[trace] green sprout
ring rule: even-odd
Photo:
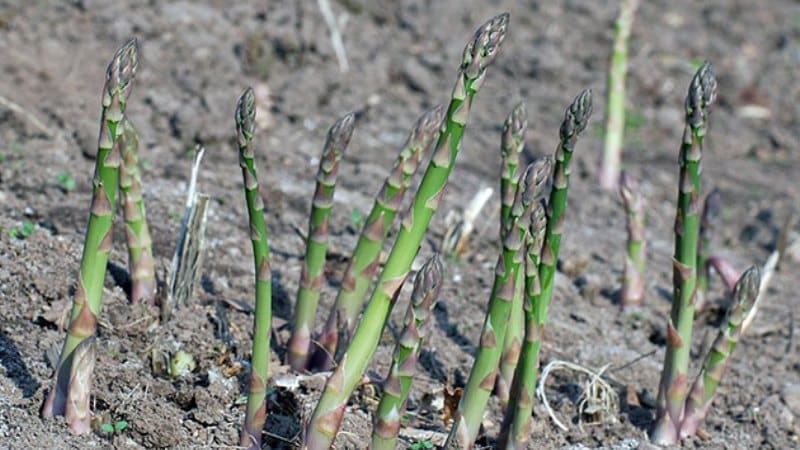
[[[434,448],[434,444],[429,440],[426,440],[422,441],[418,441],[413,443],[409,446],[409,450],[423,450],[432,449]]]
[[[20,228],[15,227],[11,228],[8,232],[8,237],[14,239],[24,239],[32,235],[35,230],[35,226],[32,222],[28,221],[23,221]]]
[[[61,187],[64,192],[69,192],[75,189],[75,182],[69,172],[63,171],[57,174],[56,178],[57,182]]]
[[[101,431],[108,434],[113,434],[118,433],[124,430],[128,426],[128,422],[124,420],[120,420],[113,423],[103,423],[100,427]]]

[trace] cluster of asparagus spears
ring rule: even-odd
[[[328,132],[319,163],[287,360],[296,371],[334,369],[304,430],[302,449],[326,449],[332,446],[350,396],[362,378],[405,283],[457,157],[473,100],[506,36],[509,16],[501,13],[480,27],[465,47],[448,108],[433,107],[415,123],[369,213],[334,304],[316,340],[313,336],[318,303],[324,282],[329,223],[339,164],[353,134],[356,118],[351,112],[337,120]],[[506,449],[524,449],[529,441],[540,350],[552,295],[566,209],[573,151],[592,114],[592,93],[585,89],[566,109],[554,158],[542,157],[519,171],[527,124],[526,106],[518,104],[505,120],[501,142],[501,249],[477,353],[445,447],[472,449],[492,390],[506,406],[498,447]],[[131,303],[152,301],[156,290],[152,251],[146,220],[138,161],[138,134],[124,112],[138,65],[137,41],[131,40],[118,50],[107,70],[91,208],[78,282],[67,336],[42,415],[65,415],[74,432],[89,432],[89,397],[95,354],[95,334],[119,188],[124,216],[132,284]],[[658,398],[657,418],[651,439],[665,445],[694,434],[708,410],[731,353],[753,313],[760,282],[759,268],[748,269],[734,285],[733,303],[698,377],[690,387],[687,378],[693,314],[705,302],[709,267],[713,266],[730,281],[735,271],[709,251],[719,211],[719,194],[711,192],[700,215],[700,164],[710,108],[716,96],[716,79],[707,63],[694,75],[686,101],[686,122],[681,149],[680,182],[675,230],[674,301],[667,333],[667,351]],[[265,422],[271,323],[271,278],[269,246],[253,145],[256,109],[254,92],[248,88],[236,103],[235,122],[255,271],[255,312],[252,356],[245,417],[239,445],[259,449]],[[444,267],[436,254],[417,271],[406,315],[375,416],[372,449],[395,448],[427,322],[442,287]],[[640,307],[644,293],[643,272],[645,268],[644,202],[633,178],[623,173],[619,184],[628,215],[628,243],[622,304]],[[421,160],[430,159],[385,262],[381,262],[381,251]],[[541,195],[552,178],[549,194]]]

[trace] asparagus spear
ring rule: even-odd
[[[392,297],[407,275],[432,216],[439,202],[456,158],[473,99],[485,79],[487,67],[495,60],[506,34],[509,14],[500,14],[480,27],[464,50],[462,62],[447,113],[445,123],[429,165],[426,170],[411,206],[405,217],[398,236],[346,352],[328,381],[318,404],[305,430],[303,448],[313,450],[330,448],[340,425],[346,402],[364,371],[379,342],[385,322],[393,306]]]
[[[707,262],[711,256],[712,251],[711,246],[714,233],[718,224],[721,207],[721,196],[718,190],[714,189],[707,196],[705,200],[699,230],[699,237],[697,259],[697,291],[695,303],[695,309],[700,312],[706,306],[709,277],[709,266]]]
[[[353,331],[367,291],[373,278],[379,267],[380,252],[406,191],[423,155],[438,138],[444,113],[442,106],[436,106],[425,112],[415,124],[395,162],[394,166],[377,196],[365,224],[349,265],[343,278],[343,282],[320,337],[321,350],[317,352],[312,365],[327,371],[332,363],[330,356],[337,354],[337,347],[343,351],[348,342],[339,342],[339,335],[349,338]]]
[[[686,120],[680,154],[679,192],[675,228],[675,244],[673,280],[674,286],[671,316],[667,331],[667,346],[664,365],[657,400],[657,418],[650,438],[657,444],[668,445],[678,442],[679,428],[688,387],[687,372],[690,353],[695,293],[696,289],[700,186],[699,180],[703,143],[706,132],[709,112],[716,96],[717,85],[711,65],[705,62],[694,75],[685,102]]]
[[[636,308],[641,307],[645,289],[644,273],[646,262],[645,209],[645,202],[637,182],[626,172],[622,172],[620,179],[620,190],[627,216],[627,248],[623,278],[623,284],[621,296],[621,305],[623,309]]]
[[[537,322],[540,327],[544,326],[547,315],[547,309],[552,293],[564,219],[571,170],[569,166],[577,139],[585,129],[592,114],[592,101],[591,90],[586,90],[581,92],[574,100],[565,112],[565,116],[560,127],[560,142],[555,154],[555,165],[553,177],[553,184],[547,205],[547,223],[543,247],[539,265],[539,275],[541,286],[541,295],[533,301]]]
[[[514,199],[514,194],[517,188],[519,157],[524,147],[524,137],[527,127],[527,111],[523,103],[519,103],[505,120],[501,142],[501,151],[503,159],[503,170],[501,176],[501,208],[500,217],[501,241],[507,231],[510,212]],[[503,342],[503,352],[501,358],[499,375],[496,379],[495,392],[502,403],[508,403],[509,391],[515,368],[519,357],[523,332],[523,274],[520,270],[516,276],[514,295],[506,331]]]
[[[531,434],[531,419],[539,361],[538,356],[544,329],[538,325],[533,302],[541,292],[538,268],[546,227],[546,211],[544,203],[539,203],[534,207],[531,217],[530,231],[526,244],[525,277],[525,301],[524,306],[525,334],[520,358],[516,367],[512,383],[508,406],[501,429],[498,448],[505,449],[524,449]]]
[[[498,341],[498,335],[503,337],[516,287],[516,277],[524,258],[525,243],[529,225],[530,215],[536,199],[550,174],[552,165],[550,158],[541,158],[528,166],[520,181],[509,217],[510,226],[503,241],[503,250],[499,256],[495,271],[495,277],[487,313],[482,330],[476,357],[458,407],[454,422],[445,447],[450,449],[454,446],[463,449],[470,449],[477,437],[485,407],[495,383],[502,348]]]
[[[111,245],[111,228],[116,205],[120,160],[120,139],[126,104],[132,88],[132,82],[138,66],[138,49],[136,40],[132,39],[117,50],[107,69],[103,93],[100,131],[93,184],[93,195],[76,291],[71,312],[67,336],[54,375],[54,385],[42,409],[42,416],[47,417],[64,414],[66,397],[72,388],[69,383],[69,376],[75,350],[82,341],[94,335],[101,304],[104,278]]]
[[[384,384],[384,391],[376,412],[371,445],[371,450],[394,450],[397,445],[397,437],[400,427],[400,420],[405,411],[409,390],[415,374],[418,355],[425,336],[425,326],[431,315],[432,310],[438,298],[442,283],[443,268],[440,257],[436,254],[425,263],[416,277],[414,287],[404,323],[404,328],[398,340],[389,374]]]
[[[694,382],[686,401],[685,409],[680,428],[680,438],[689,437],[695,434],[700,423],[704,420],[711,405],[715,392],[730,361],[731,354],[744,330],[744,323],[746,318],[755,304],[761,281],[761,275],[758,266],[751,266],[741,277],[734,288],[733,302],[714,342],[707,356],[700,373]]]
[[[92,373],[94,368],[96,355],[95,338],[92,336],[79,343],[74,352],[70,369],[69,386],[65,408],[65,416],[71,430],[77,434],[83,434],[91,431],[90,390],[91,392]]]
[[[614,28],[614,35],[607,81],[607,98],[605,118],[604,153],[600,179],[601,186],[608,191],[616,190],[619,179],[621,155],[624,137],[625,125],[625,82],[627,70],[628,41],[630,36],[633,18],[640,0],[620,0],[620,9]]]
[[[253,346],[245,417],[240,436],[240,445],[252,449],[260,449],[262,431],[266,417],[266,388],[270,351],[271,301],[271,276],[268,237],[265,225],[263,200],[259,194],[257,175],[252,144],[255,128],[256,105],[253,90],[248,87],[238,101],[235,113],[240,166],[242,170],[245,195],[249,218],[249,233],[253,250],[255,273],[255,312]]]
[[[349,113],[335,122],[328,132],[320,160],[315,193],[312,202],[312,208],[309,223],[306,253],[297,298],[291,337],[288,346],[288,363],[296,370],[305,370],[311,346],[311,333],[314,327],[315,316],[321,289],[324,279],[324,269],[328,235],[328,224],[337,178],[339,163],[353,133],[355,114]]]
[[[141,187],[141,173],[139,167],[139,139],[135,128],[127,118],[123,123],[123,134],[120,146],[121,152],[121,162],[119,176],[119,187],[124,218],[126,225],[126,234],[129,256],[129,271],[132,283],[131,290],[131,303],[135,304],[141,301],[149,302],[154,298],[156,291],[156,283],[154,265],[152,253],[152,243],[146,218],[144,202]]]

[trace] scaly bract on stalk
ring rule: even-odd
[[[441,128],[444,112],[442,106],[436,106],[425,112],[418,120],[406,140],[367,217],[364,226],[339,290],[334,306],[331,310],[320,337],[321,348],[315,354],[312,369],[328,370],[332,364],[332,357],[343,352],[354,328],[368,289],[379,268],[381,250],[408,187],[419,166],[420,161],[437,140]]]
[[[439,255],[435,254],[425,263],[416,276],[414,287],[404,321],[404,328],[399,337],[388,376],[383,386],[383,393],[375,415],[375,421],[372,435],[371,450],[394,450],[397,446],[397,438],[401,424],[401,418],[406,410],[406,403],[413,378],[416,373],[418,356],[426,333],[426,326],[439,295],[442,286],[443,268]]]
[[[121,155],[120,148],[123,131],[121,124],[125,118],[125,111],[138,65],[138,48],[136,39],[132,39],[117,50],[107,69],[102,96],[102,111],[95,170],[93,180],[93,195],[78,279],[66,339],[54,375],[54,384],[42,409],[42,415],[46,417],[64,414],[66,398],[70,387],[70,369],[72,365],[73,353],[80,343],[94,335],[101,304],[103,288],[109,253],[112,245],[112,223],[117,204],[117,193]],[[77,426],[73,431],[86,432],[83,427]]]
[[[509,14],[502,14],[495,17],[479,28],[464,50],[461,65],[440,137],[411,206],[405,216],[397,238],[349,345],[327,383],[311,418],[306,427],[302,448],[313,450],[330,448],[340,425],[347,401],[364,372],[378,344],[384,327],[393,305],[392,299],[395,292],[406,278],[432,216],[437,208],[456,158],[473,99],[485,80],[486,70],[496,57],[507,32]]]
[[[518,170],[520,155],[526,145],[524,140],[527,129],[527,111],[523,103],[518,103],[506,119],[504,123],[501,141],[501,152],[503,160],[500,191],[501,195],[500,227],[502,240],[510,225],[508,220],[513,203],[519,177]],[[508,402],[509,391],[514,372],[519,356],[522,343],[524,317],[522,313],[523,307],[523,295],[524,283],[522,270],[517,272],[514,296],[503,342],[503,352],[501,358],[499,375],[496,379],[495,393],[503,404]]]
[[[686,121],[680,153],[679,187],[675,225],[675,248],[673,260],[673,295],[670,319],[667,328],[667,340],[664,366],[659,387],[655,425],[651,434],[651,439],[662,446],[677,443],[688,386],[687,375],[690,353],[696,288],[700,201],[700,171],[703,143],[707,128],[709,111],[715,99],[717,84],[710,64],[706,62],[701,66],[692,79],[685,102]]]
[[[246,412],[240,435],[240,445],[252,449],[260,449],[262,431],[266,418],[266,390],[270,352],[271,306],[271,276],[268,240],[264,217],[264,204],[260,195],[255,162],[255,154],[252,144],[255,128],[256,107],[254,94],[252,88],[247,88],[238,101],[235,113],[239,162],[242,171],[245,197],[249,220],[248,230],[253,250],[255,274],[255,313],[252,354],[248,386]]]
[[[322,285],[325,279],[324,273],[325,259],[327,250],[329,221],[340,161],[353,133],[355,117],[354,113],[349,113],[335,122],[328,132],[320,159],[315,192],[313,198],[306,242],[306,250],[293,318],[292,334],[288,346],[288,364],[296,370],[305,370],[309,358],[311,347],[311,336],[314,326],[317,307]]]
[[[498,258],[492,291],[474,362],[456,413],[454,422],[445,447],[467,449],[472,448],[479,431],[483,413],[495,383],[502,351],[502,343],[516,287],[517,273],[525,269],[521,268],[523,262],[531,212],[536,200],[551,172],[552,165],[550,158],[540,158],[529,166],[521,177],[509,217],[510,226],[503,241],[503,248]]]

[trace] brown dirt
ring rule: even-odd
[[[0,448],[216,447],[234,445],[244,409],[240,403],[252,316],[216,304],[222,299],[252,302],[253,275],[233,132],[232,106],[245,85],[255,86],[264,115],[256,140],[260,177],[267,188],[268,220],[273,255],[276,318],[287,321],[300,272],[302,243],[293,228],[304,228],[317,156],[328,125],[345,111],[362,110],[353,142],[344,161],[332,225],[331,276],[322,303],[329,303],[356,237],[350,214],[355,206],[364,215],[409,125],[424,108],[447,99],[462,46],[476,26],[503,9],[513,14],[510,35],[478,98],[448,192],[421,252],[427,255],[439,246],[447,210],[463,205],[480,186],[498,183],[500,123],[516,101],[526,101],[530,114],[527,158],[552,151],[565,105],[585,86],[595,89],[594,131],[601,124],[606,56],[616,7],[609,1],[536,1],[454,2],[332,1],[336,13],[348,15],[344,40],[352,71],[340,75],[322,16],[313,1],[122,2],[80,0],[65,2],[0,1],[0,95],[25,109],[24,115],[0,103],[0,431]],[[669,309],[673,217],[682,103],[695,59],[706,58],[715,64],[721,90],[704,158],[704,186],[721,188],[725,206],[718,248],[740,268],[767,258],[786,216],[800,201],[798,189],[800,7],[793,1],[660,1],[643,2],[633,29],[628,104],[642,123],[629,131],[624,165],[641,181],[649,202],[649,257],[646,308],[634,321],[619,316],[613,297],[620,283],[625,222],[617,196],[600,191],[595,180],[602,142],[597,131],[587,132],[576,154],[561,266],[542,360],[563,359],[597,369],[610,363],[610,375],[623,397],[628,384],[644,398],[654,396],[663,357],[665,320]],[[202,142],[208,150],[199,186],[215,200],[210,211],[204,281],[192,302],[161,327],[150,331],[127,304],[123,231],[117,222],[99,334],[101,348],[95,371],[93,406],[97,424],[126,419],[128,427],[116,435],[71,436],[62,421],[41,421],[38,415],[52,372],[45,353],[58,349],[64,337],[58,321],[74,290],[88,206],[101,85],[106,62],[117,46],[132,34],[140,38],[143,59],[128,113],[142,134],[146,201],[159,264],[166,265],[175,241],[190,164],[187,151]],[[796,393],[800,378],[796,322],[797,262],[787,261],[775,277],[760,316],[736,353],[704,429],[709,437],[683,443],[696,448],[797,448],[800,431]],[[497,221],[492,210],[473,238],[471,257],[448,264],[449,276],[413,392],[413,413],[405,432],[438,439],[445,430],[435,401],[447,382],[464,383],[483,317],[497,246]],[[532,448],[579,448],[643,443],[654,412],[648,407],[623,407],[616,423],[577,429],[574,402],[581,380],[562,372],[548,382],[549,397],[572,431],[560,432],[537,406]],[[322,384],[313,378],[294,391],[276,387],[270,394],[267,448],[290,448]],[[365,388],[353,400],[336,447],[364,448],[368,440],[375,391]],[[198,360],[197,370],[181,380],[171,380],[150,371],[149,349],[188,350]],[[492,402],[481,446],[492,448],[502,410]],[[385,372],[392,345],[388,331],[369,372],[377,378]],[[699,353],[718,318],[712,314],[697,321],[694,346]],[[24,240],[8,236],[26,220],[35,224],[34,233]],[[65,192],[56,180],[61,171],[75,179],[75,190]],[[770,118],[753,118],[746,113],[753,104],[767,109]],[[724,301],[719,282],[713,283],[714,299]],[[402,307],[391,318],[398,324]]]

